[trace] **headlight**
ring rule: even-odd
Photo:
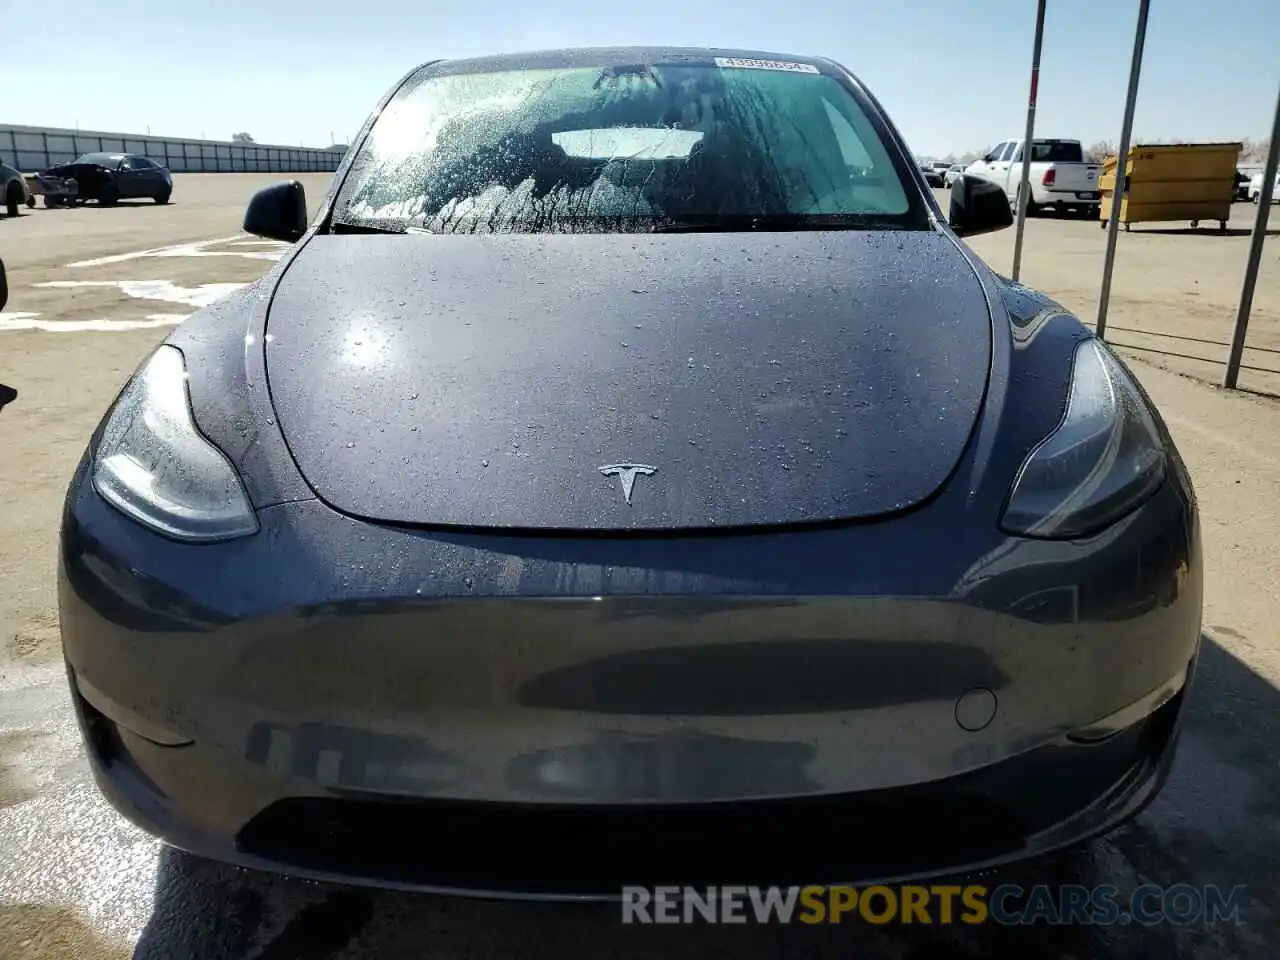
[[[93,485],[104,499],[133,519],[168,537],[185,541],[212,542],[254,534],[259,523],[232,463],[200,433],[192,418],[183,353],[173,346],[161,345],[120,395],[105,425],[93,467]]]
[[[1001,524],[1005,532],[1045,539],[1068,539],[1088,535],[1128,514],[1157,490],[1165,475],[1165,453],[1162,439],[1144,400],[1127,372],[1100,342],[1093,338],[1077,345],[1066,411],[1058,427],[1027,456],[1013,485]]]

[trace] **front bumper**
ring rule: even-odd
[[[1155,795],[1172,756],[1187,674],[1198,650],[1201,597],[1198,549],[1185,502],[1172,487],[1090,544],[1003,543],[975,558],[971,546],[923,558],[901,544],[923,541],[928,510],[884,525],[750,537],[593,541],[427,533],[357,524],[312,501],[263,509],[259,536],[197,549],[147,535],[77,482],[69,495],[61,554],[60,596],[64,649],[95,776],[110,801],[134,821],[178,847],[249,866],[410,888],[536,896],[598,896],[646,879],[739,882],[856,882],[967,870],[1052,849],[1115,825]],[[465,855],[443,854],[443,839],[475,840]],[[492,857],[493,838],[507,845],[511,856]]]
[[[1142,717],[1102,743],[1082,744],[1065,737],[1010,760],[941,781],[855,794],[719,803],[620,805],[473,803],[429,799],[407,800],[336,789],[323,793],[264,775],[207,746],[163,747],[111,722],[77,693],[75,700],[96,781],[114,807],[137,825],[185,850],[242,866],[319,880],[438,893],[540,900],[616,899],[624,886],[810,885],[890,883],[971,873],[1054,852],[1109,831],[1139,813],[1159,793],[1174,759],[1189,670],[1128,708]]]

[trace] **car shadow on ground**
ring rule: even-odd
[[[1177,228],[1163,228],[1147,227],[1139,224],[1131,231],[1126,231],[1130,236],[1145,235],[1178,236],[1193,236],[1212,235],[1228,237],[1247,237],[1252,235],[1253,228],[1228,227],[1225,231],[1219,230],[1215,226],[1203,225],[1198,228],[1183,227]],[[1266,237],[1280,236],[1280,228],[1268,228],[1265,234]]]
[[[150,198],[131,198],[118,201],[114,204],[103,206],[94,201],[73,205],[57,205],[53,207],[41,207],[42,211],[57,213],[76,212],[85,210],[140,209],[156,208],[160,209],[175,205],[176,201],[172,199],[166,204],[161,204]]]
[[[1280,738],[1280,691],[1206,636],[1188,711],[1178,762],[1163,795],[1137,821],[1105,839],[1043,861],[976,879],[990,889],[1000,884],[1116,884],[1122,895],[1142,884],[1246,887],[1248,899],[1237,923],[1086,926],[936,924],[874,926],[860,919],[821,925],[623,925],[619,905],[550,905],[485,901],[374,891],[301,881],[240,870],[172,850],[162,853],[151,919],[136,946],[133,960],[239,960],[398,960],[402,958],[509,958],[559,960],[569,957],[682,960],[696,957],[942,960],[983,957],[1048,960],[1158,957],[1162,960],[1271,957],[1280,938],[1280,770],[1273,757]],[[476,850],[476,856],[501,856],[501,850]],[[1229,627],[1215,627],[1221,635],[1234,636]]]

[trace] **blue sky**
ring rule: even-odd
[[[203,4],[61,0],[55,16],[67,29],[30,28],[0,32],[3,77],[0,122],[225,139],[243,129],[260,142],[322,146],[354,134],[380,95],[408,69],[423,60],[562,46],[661,43],[742,47],[831,56],[851,67],[882,101],[917,153],[923,156],[978,149],[1023,130],[1035,11],[1035,0],[758,0],[605,2],[582,0],[364,0],[224,0]],[[1263,137],[1268,133],[1280,79],[1280,0],[1153,0],[1135,128],[1138,137],[1203,140]],[[1118,139],[1138,0],[1049,0],[1036,132],[1092,142]]]

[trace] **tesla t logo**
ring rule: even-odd
[[[656,472],[656,468],[648,465],[629,463],[624,463],[604,466],[598,468],[601,473],[607,477],[617,476],[620,480],[625,501],[629,506],[631,502],[633,486],[637,475],[649,476]]]

